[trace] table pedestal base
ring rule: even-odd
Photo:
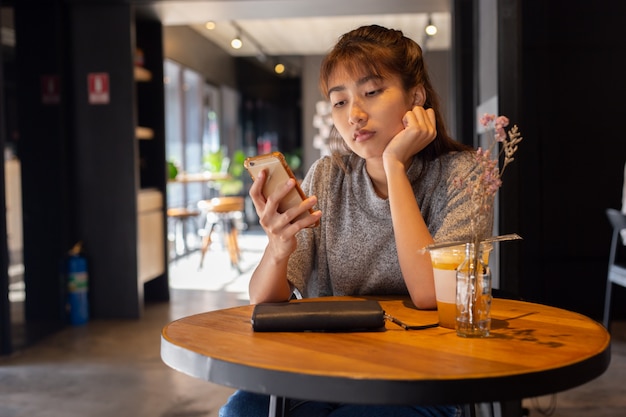
[[[521,401],[508,401],[506,402],[487,403],[475,404],[468,404],[464,405],[464,417],[522,417],[526,415],[521,405]],[[286,402],[286,398],[274,395],[270,395],[270,401],[268,417],[287,417]]]
[[[269,413],[269,417],[285,417],[286,415],[285,404],[286,406],[286,399],[283,397],[279,397],[275,395],[271,395],[270,398]]]

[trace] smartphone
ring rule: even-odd
[[[281,200],[278,210],[282,213],[290,208],[298,205],[307,198],[299,185],[283,154],[279,152],[273,152],[267,154],[249,157],[244,161],[244,165],[254,181],[262,170],[267,170],[267,177],[262,191],[264,196],[269,196],[278,187],[284,186],[290,177],[296,181],[295,187]],[[304,217],[307,213],[303,213],[301,216],[297,217],[294,221]],[[317,223],[310,227],[318,226]],[[313,213],[312,208],[308,212]]]

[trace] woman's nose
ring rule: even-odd
[[[363,109],[358,103],[354,102],[351,106],[349,117],[349,123],[356,125],[363,124],[363,122],[367,120],[367,113]]]

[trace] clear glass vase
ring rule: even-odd
[[[492,298],[492,289],[491,272],[488,265],[489,257],[492,245],[484,243],[478,244],[468,242],[465,246],[465,261],[458,267],[456,275],[457,282],[456,301],[456,331],[458,336],[465,337],[489,337],[491,325],[491,315],[490,311]]]

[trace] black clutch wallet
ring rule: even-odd
[[[255,305],[251,319],[253,330],[259,332],[318,331],[338,332],[359,331],[373,331],[385,329],[385,312],[377,301],[372,300],[354,301],[321,301],[299,302],[263,303]]]

